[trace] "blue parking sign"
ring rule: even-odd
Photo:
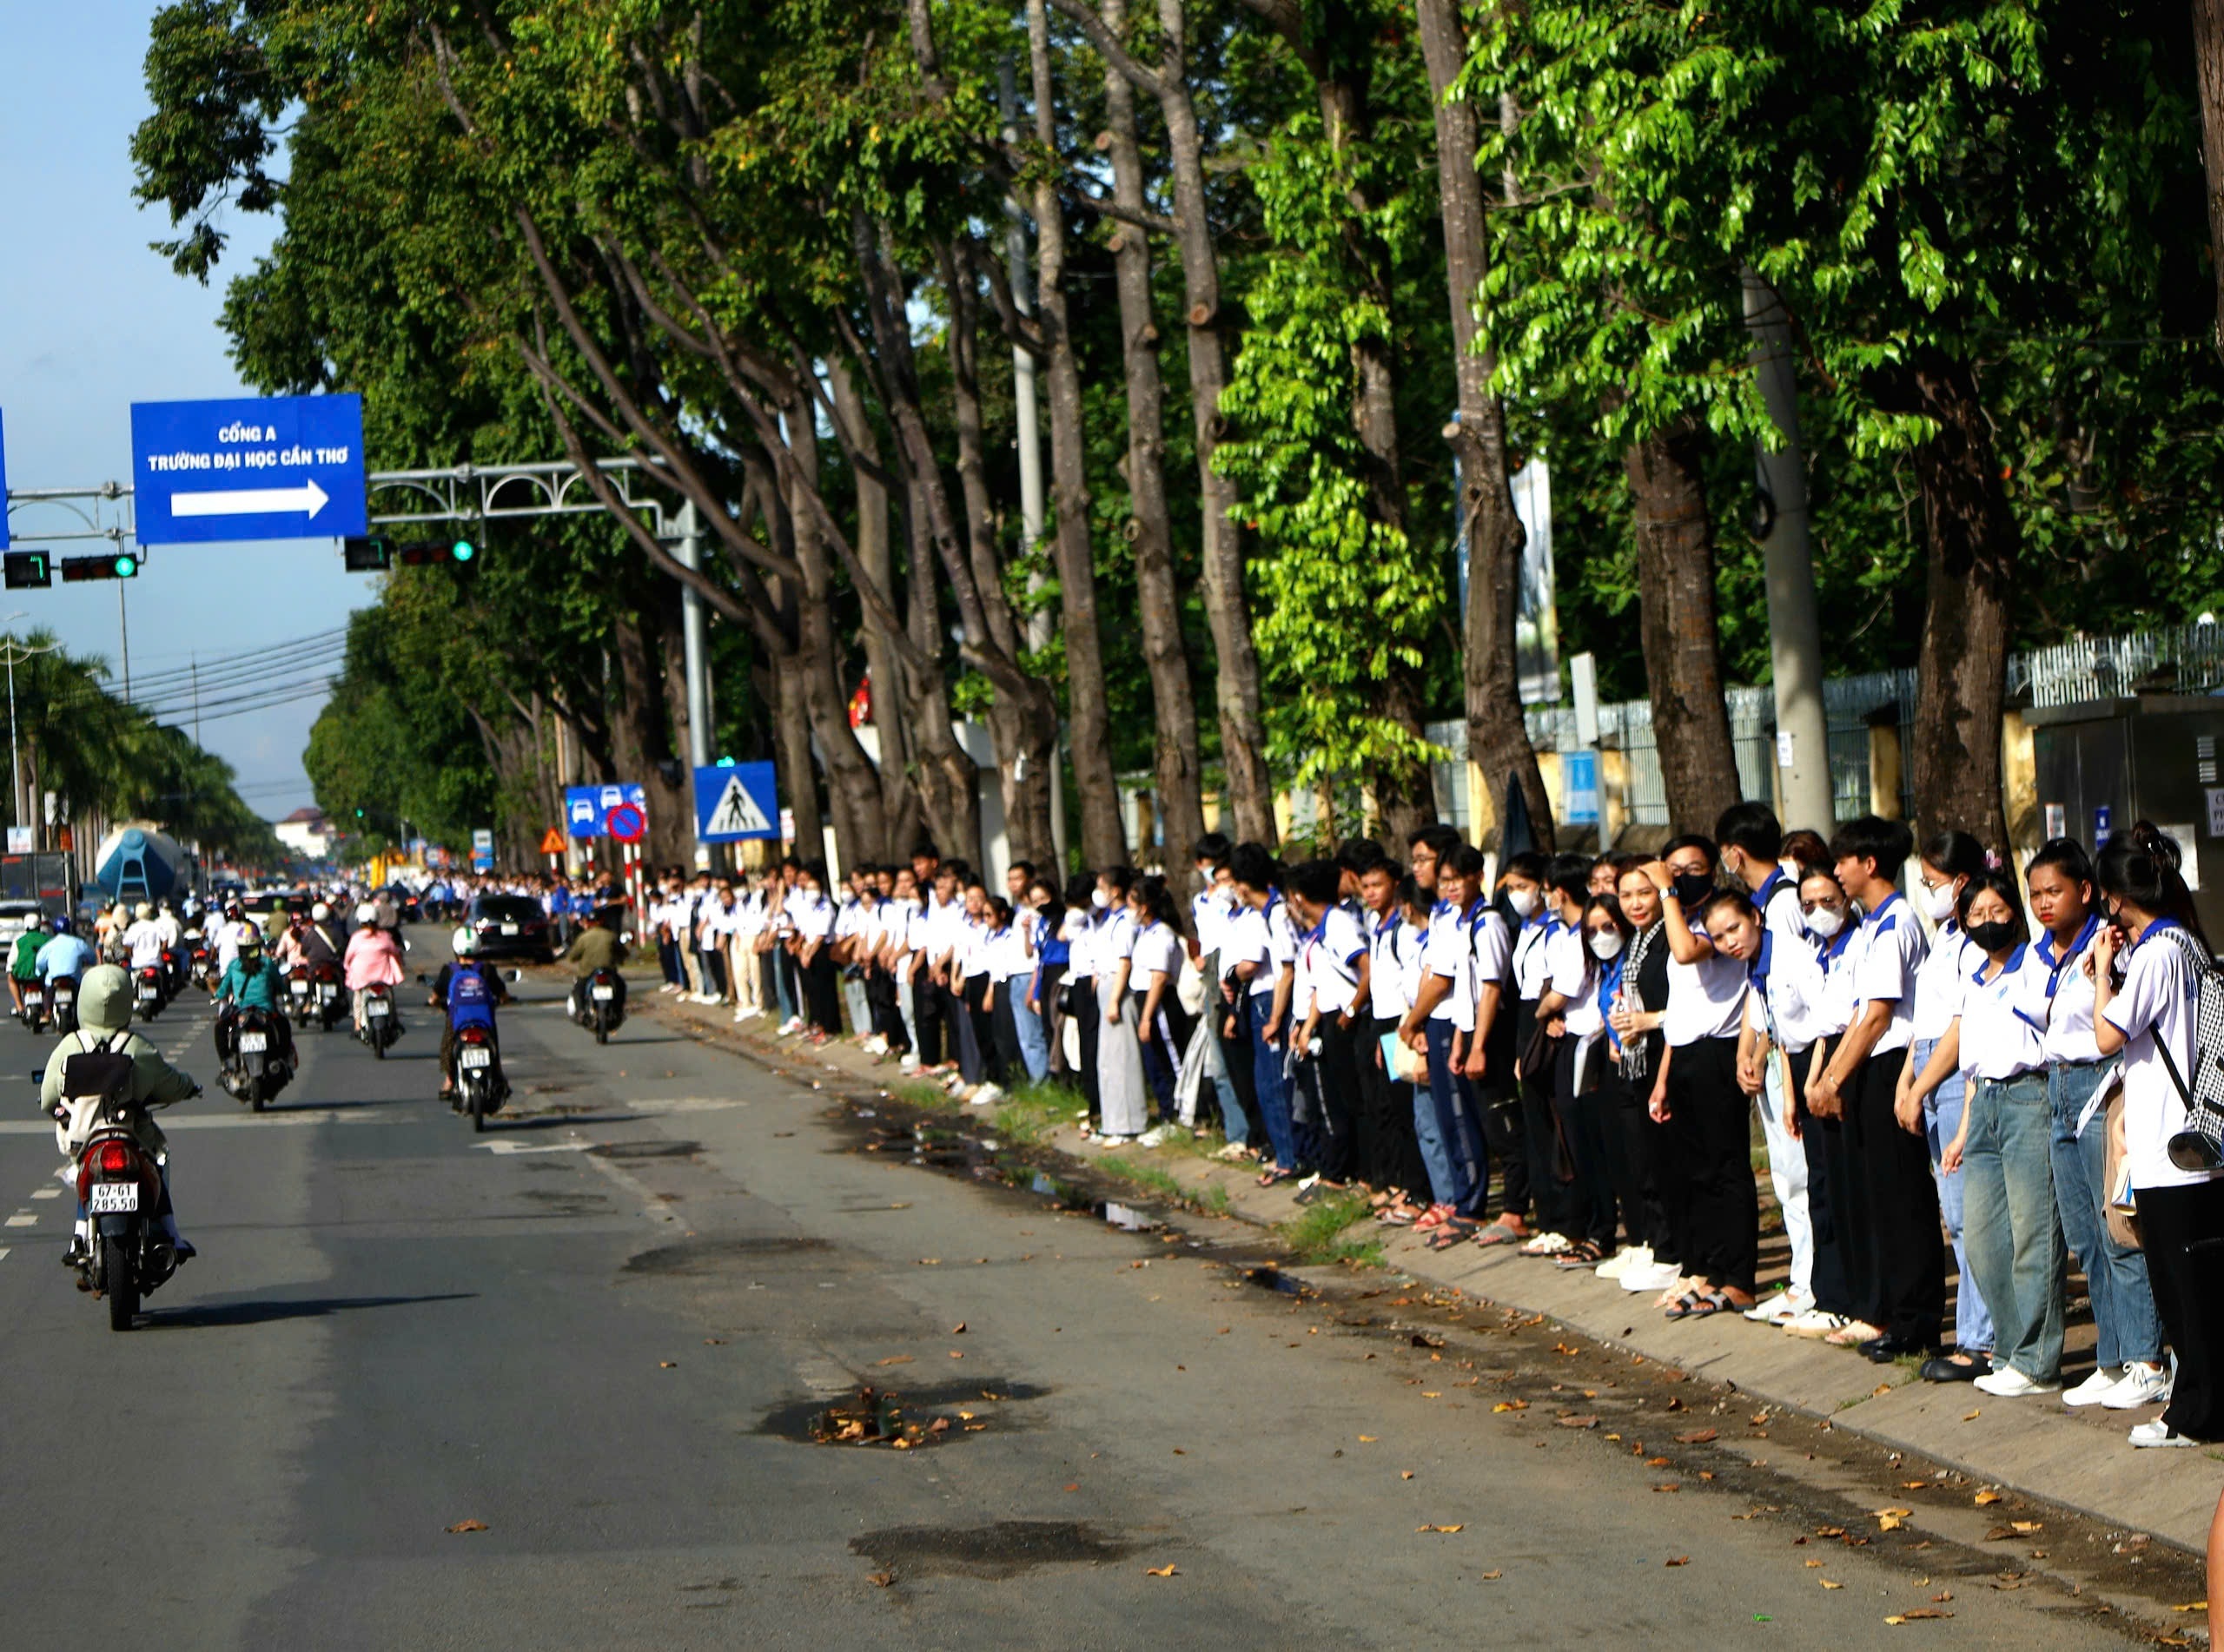
[[[569,787],[566,790],[565,814],[567,834],[576,839],[586,840],[608,835],[607,820],[610,810],[626,803],[645,810],[645,791],[642,784],[628,783],[614,783]]]

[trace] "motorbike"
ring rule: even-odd
[[[314,990],[314,1013],[321,1031],[328,1033],[348,1011],[348,995],[343,987],[341,969],[331,961],[321,961],[311,966],[310,978]]]
[[[152,1021],[168,1003],[167,983],[163,969],[159,966],[149,966],[134,971],[136,1014],[141,1021]]]
[[[76,1008],[77,982],[75,977],[64,976],[55,979],[47,988],[50,1011],[54,1029],[58,1034],[65,1036],[76,1031],[77,1027]]]
[[[578,1018],[582,1025],[592,1031],[599,1045],[608,1043],[609,1035],[623,1023],[625,1011],[618,1001],[619,981],[616,970],[600,968],[592,972],[581,985],[581,1001]]]
[[[366,989],[364,1030],[358,1035],[374,1049],[375,1059],[384,1061],[387,1048],[399,1034],[399,1022],[395,1014],[396,1005],[393,989],[387,985],[374,985]]]
[[[79,1265],[80,1288],[106,1299],[112,1332],[131,1331],[143,1297],[168,1281],[176,1271],[177,1258],[159,1219],[163,1196],[161,1164],[140,1145],[136,1132],[144,1109],[128,1097],[98,1102],[94,1116],[80,1126],[87,1137],[76,1153],[75,1189],[92,1228],[89,1253]]]
[[[43,1032],[48,1017],[48,997],[44,983],[36,979],[23,981],[21,987],[23,1003],[17,1016],[20,1021],[33,1033]]]
[[[468,1112],[474,1133],[484,1133],[486,1115],[500,1107],[507,1095],[507,1085],[499,1075],[499,1051],[492,1028],[470,1024],[457,1030],[455,1046],[457,1110]]]
[[[286,982],[290,1018],[296,1025],[304,1025],[314,1016],[314,987],[309,966],[305,963],[296,963],[288,972]]]
[[[227,1092],[260,1113],[291,1078],[291,1073],[275,1049],[276,1015],[258,1007],[239,1008],[233,1022],[235,1033],[233,1050],[220,1079]]]

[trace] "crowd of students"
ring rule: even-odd
[[[1114,866],[1060,883],[1023,862],[992,891],[974,869],[923,847],[907,865],[855,868],[840,888],[801,861],[737,881],[669,872],[652,906],[668,990],[781,1019],[779,1031],[823,1041],[849,1021],[875,1053],[984,1106],[1019,1082],[1062,1077],[1086,1096],[1089,1137],[1107,1146],[1221,1129],[1220,1157],[1256,1160],[1261,1185],[1294,1184],[1303,1202],[1350,1187],[1434,1247],[1496,1246],[1615,1280],[1676,1320],[1726,1313],[1883,1360],[1920,1354],[1925,1379],[2116,1410],[2168,1404],[2129,1436],[2142,1447],[2224,1439],[2224,1330],[2214,1280],[2224,1255],[2224,1177],[2172,1159],[2194,1075],[2196,1002],[2211,958],[2171,841],[2144,822],[2089,855],[2071,840],[2049,842],[2017,876],[1967,836],[1863,817],[1824,841],[1748,803],[1653,855],[1488,857],[1444,826],[1415,833],[1402,861],[1368,841],[1295,866],[1214,835],[1195,845],[1199,888],[1184,915],[1164,878]],[[1790,1258],[1782,1284],[1759,1293],[1760,1204],[1751,1145],[1756,1113]],[[2070,1269],[2082,1272],[2097,1332],[2096,1368],[2063,1392],[2064,1311]],[[1957,1277],[1951,1346],[1943,1341],[1949,1246]]]

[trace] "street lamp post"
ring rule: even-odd
[[[11,783],[11,823],[22,825],[24,813],[20,760],[17,737],[14,669],[17,663],[55,651],[62,645],[58,642],[41,647],[30,647],[20,643],[10,633],[0,644],[4,652],[8,691]],[[27,611],[18,611],[4,618],[0,624],[10,624],[29,615]]]

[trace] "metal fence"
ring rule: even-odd
[[[2211,695],[2224,690],[2224,640],[2214,622],[2114,638],[2078,638],[2031,652],[2021,660],[2034,706],[2055,706],[2136,695]]]

